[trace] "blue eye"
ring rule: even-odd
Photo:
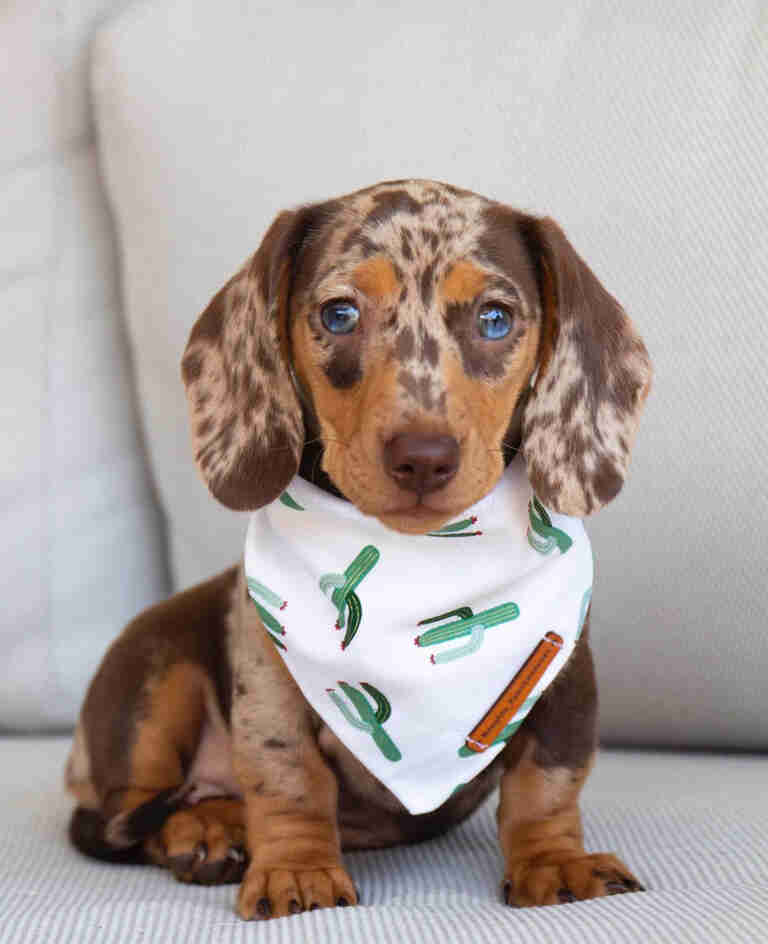
[[[332,301],[323,306],[321,313],[321,320],[326,329],[333,334],[347,334],[354,330],[358,322],[360,314],[356,306],[349,302],[341,301]]]
[[[485,338],[491,340],[497,340],[506,336],[511,329],[512,321],[510,314],[504,309],[498,306],[488,306],[481,311],[479,315],[479,333]]]

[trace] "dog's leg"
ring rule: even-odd
[[[216,698],[213,679],[218,677],[222,645],[236,577],[235,568],[147,610],[134,620],[111,646],[91,684],[82,711],[68,774],[72,789],[81,805],[73,816],[69,833],[75,845],[87,854],[102,858],[124,859],[134,852],[139,859],[143,843],[159,832],[166,820],[184,803],[186,772],[198,749],[204,723]]]
[[[124,755],[110,764],[104,762],[105,750],[99,742],[104,740],[93,719],[89,718],[99,783],[107,844],[122,849],[138,843],[160,830],[165,820],[183,803],[184,759],[194,755],[204,718],[206,677],[198,666],[180,662],[155,678],[144,679],[136,698],[136,712],[130,720],[132,727],[123,744]],[[108,731],[113,731],[120,719],[104,697],[105,709],[109,711]],[[107,671],[112,667],[107,660]],[[109,745],[112,755],[116,751]]]
[[[246,602],[245,589],[242,585],[240,616],[232,634],[232,663],[235,667],[231,723],[234,768],[245,802],[246,833],[250,864],[240,889],[237,908],[244,919],[286,916],[306,909],[358,903],[355,887],[343,866],[337,815],[337,780],[317,746],[317,736],[307,704],[258,618],[256,608]]]
[[[503,752],[506,769],[502,778],[498,819],[500,843],[505,860],[503,892],[505,903],[518,906],[546,905],[641,890],[641,884],[614,854],[589,854],[584,850],[578,797],[595,758],[596,692],[592,659],[588,644],[587,626],[570,661],[550,690],[541,698],[518,733]]]

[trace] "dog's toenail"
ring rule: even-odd
[[[289,904],[289,911],[291,914],[295,914],[299,913],[303,910],[301,905],[296,899],[292,899]]]
[[[245,859],[245,851],[242,846],[237,845],[229,847],[227,858],[241,864]]]
[[[512,887],[511,882],[505,881],[503,884],[502,889],[503,897],[505,904],[510,904],[510,895]]]
[[[343,907],[348,906],[349,902],[344,896],[338,898],[336,902],[337,906]]]
[[[258,901],[257,906],[257,910],[258,914],[264,917],[268,917],[271,915],[272,909],[270,898],[264,897]]]
[[[574,894],[567,888],[561,888],[558,892],[558,898],[560,903],[570,903],[576,901]]]
[[[624,882],[610,881],[612,882],[606,882],[606,889],[609,895],[626,893],[632,889]]]
[[[314,902],[312,902],[308,910],[310,911],[317,910],[319,907],[318,903]]]

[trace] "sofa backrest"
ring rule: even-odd
[[[98,23],[125,3],[118,0],[75,0],[66,4],[8,0],[0,11],[0,300],[4,331],[0,347],[0,457],[0,489],[2,614],[0,618],[0,731],[59,729],[73,724],[86,685],[108,644],[136,612],[166,594],[169,585],[162,521],[146,464],[134,394],[125,326],[121,316],[113,230],[98,170],[88,81],[89,41]]]
[[[211,500],[193,466],[178,362],[191,325],[213,294],[258,244],[273,216],[284,207],[345,192],[381,179],[422,176],[443,179],[559,220],[584,258],[625,306],[647,341],[657,372],[627,486],[619,499],[588,523],[598,557],[592,632],[601,685],[603,738],[621,744],[767,747],[768,728],[763,721],[768,531],[763,465],[768,449],[768,385],[765,381],[768,206],[765,187],[768,75],[761,5],[714,0],[633,5],[596,2],[465,5],[426,0],[404,3],[256,3],[158,0],[133,7],[101,33],[95,53],[94,85],[104,166],[121,242],[126,312],[152,465],[168,524],[176,586],[186,585],[232,562],[240,552],[244,520]]]

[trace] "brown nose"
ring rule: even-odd
[[[404,489],[422,494],[433,491],[445,485],[455,476],[459,463],[459,447],[457,441],[451,436],[422,435],[407,433],[395,436],[384,447],[385,464],[388,474]]]

